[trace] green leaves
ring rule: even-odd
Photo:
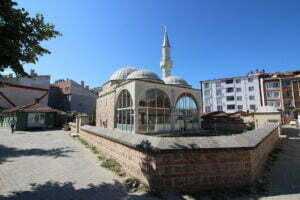
[[[30,17],[28,12],[24,8],[18,9],[14,7],[18,4],[11,0],[1,0],[0,3],[0,72],[3,72],[6,68],[10,68],[15,72],[17,76],[24,76],[28,75],[24,70],[23,65],[27,63],[36,63],[39,57],[45,54],[50,54],[51,52],[40,45],[40,43],[62,35],[61,33],[55,30],[55,25],[45,22],[43,14],[38,14],[34,17]]]

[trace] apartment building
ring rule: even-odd
[[[294,108],[300,108],[300,95],[299,97],[300,91],[300,70],[296,71],[280,72],[264,74],[261,78],[260,82],[261,86],[261,91],[262,101],[263,105],[269,106],[273,106],[283,111],[286,116],[292,116],[293,114],[292,112]]]
[[[203,108],[204,112],[222,111],[227,113],[231,113],[239,111],[252,112],[256,110],[261,105],[260,80],[260,75],[264,73],[263,71],[258,71],[255,73],[250,73],[244,76],[235,77],[200,81],[203,101]]]
[[[82,82],[80,84],[72,80],[66,80],[63,79],[55,81],[50,87],[49,104],[51,107],[59,109],[65,111],[75,111],[85,113],[90,113],[95,112],[96,106],[96,102],[97,94],[88,87],[90,86],[85,86],[84,81],[80,81]]]

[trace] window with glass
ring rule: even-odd
[[[139,124],[138,128],[140,132],[158,132],[169,131],[171,128],[171,105],[170,100],[167,94],[161,90],[157,89],[151,89],[147,91],[146,90],[145,97],[141,100],[139,101],[138,116],[139,120]]]
[[[27,126],[31,128],[36,127],[44,127],[45,125],[45,113],[29,113],[28,116]]]
[[[205,103],[206,105],[211,103],[211,98],[205,98]]]
[[[292,91],[290,90],[285,91],[283,93],[284,97],[292,97]]]
[[[223,111],[223,107],[220,105],[218,106],[217,107],[217,111]]]
[[[210,106],[206,106],[205,108],[205,112],[211,112],[211,107]]]
[[[237,96],[237,101],[242,101],[242,96]]]
[[[239,105],[237,106],[238,110],[243,110],[243,105]]]
[[[249,100],[255,100],[255,96],[254,95],[250,95],[249,98]]]
[[[227,84],[232,84],[233,83],[233,79],[229,79],[224,82]]]
[[[227,105],[227,110],[234,110],[235,109],[235,105],[233,104],[231,105]]]
[[[234,101],[234,96],[227,96],[226,99],[228,101]]]
[[[237,89],[236,87],[236,92],[241,92],[242,90],[242,89],[238,87]]]
[[[241,79],[236,79],[235,82],[236,83],[238,84],[241,83]]]
[[[221,96],[222,94],[222,89],[217,89],[216,92],[216,96]]]
[[[266,82],[265,84],[266,88],[278,88],[280,85],[278,81],[274,81],[272,82]]]
[[[255,111],[256,109],[256,105],[255,104],[251,104],[250,106],[250,110],[251,110]]]
[[[286,100],[284,100],[284,106],[287,107],[292,107],[293,105],[293,101],[290,99]]]
[[[210,86],[211,85],[207,82],[205,83],[204,84],[204,88],[209,88]]]
[[[249,91],[254,91],[254,86],[251,86],[249,87],[248,88]]]
[[[248,82],[253,82],[254,80],[251,76],[249,79],[248,77]]]
[[[267,106],[271,106],[279,108],[277,107],[281,107],[281,105],[280,101],[267,101]]]
[[[232,87],[228,87],[230,88],[226,88],[226,92],[229,93],[234,92],[234,88]]]
[[[280,96],[280,92],[278,91],[267,91],[266,94],[267,98],[270,98],[268,99],[273,98],[279,98]]]
[[[193,97],[189,94],[185,93],[177,100],[175,108],[175,129],[180,131],[184,131],[191,130],[199,129],[198,115],[198,111],[197,107],[196,102]],[[206,107],[206,112],[211,112],[210,108]]]
[[[282,82],[282,86],[285,87],[291,86],[291,82],[292,84],[291,80],[283,80]]]
[[[205,90],[204,93],[205,96],[210,96],[210,90]]]
[[[217,97],[217,103],[218,105],[222,104],[222,97]]]
[[[221,83],[222,82],[218,81],[214,84],[216,84],[216,87],[221,87]]]
[[[117,100],[116,109],[116,119],[117,117],[116,124],[116,128],[126,131],[131,131],[133,130],[134,118],[133,104],[131,96],[128,90],[123,90],[119,95]]]

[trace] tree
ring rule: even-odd
[[[40,45],[41,41],[46,41],[50,39],[61,35],[61,33],[55,30],[55,25],[45,22],[42,14],[38,14],[34,17],[30,17],[28,12],[23,8],[16,8],[17,3],[12,0],[0,0],[0,76],[3,71],[10,68],[18,76],[29,76],[24,70],[23,65],[27,63],[37,63],[39,56],[46,54],[50,54],[51,52]]]

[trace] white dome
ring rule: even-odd
[[[141,69],[143,70],[138,70],[131,73],[127,78],[128,79],[149,79],[160,80],[160,78],[154,73],[148,70]]]
[[[175,76],[169,76],[165,78],[164,77],[164,82],[167,84],[178,85],[182,85],[189,86],[189,84],[183,79],[179,77]]]
[[[132,67],[125,67],[123,68],[122,68],[114,72],[112,76],[111,75],[110,80],[125,80],[128,76],[130,74],[135,71],[136,71],[138,70]]]

